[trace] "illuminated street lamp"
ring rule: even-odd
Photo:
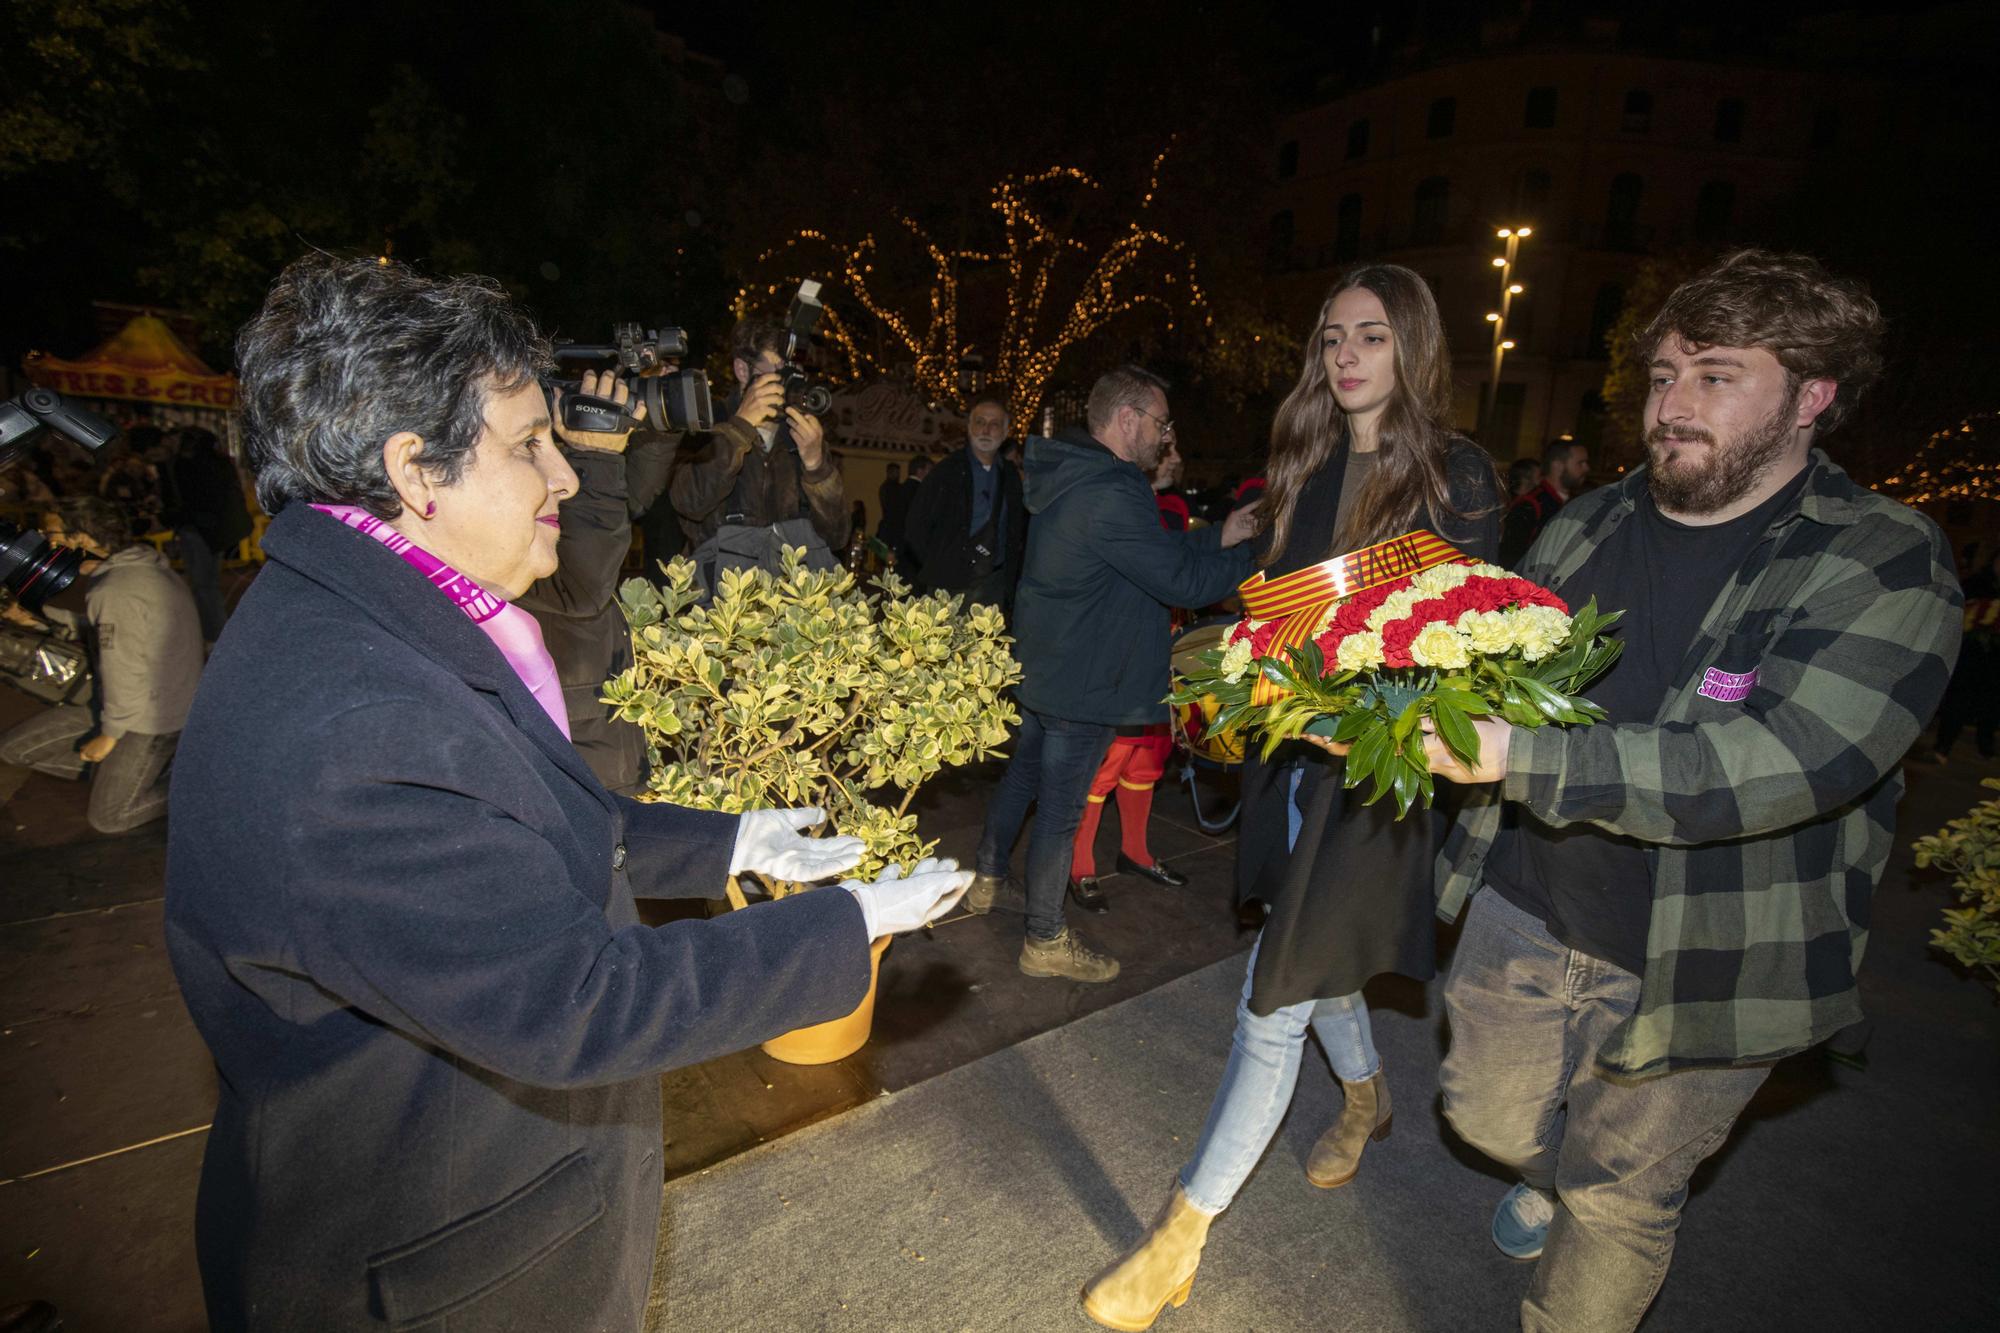
[[[1500,307],[1498,312],[1489,312],[1485,317],[1493,327],[1493,336],[1490,384],[1487,396],[1487,426],[1489,431],[1497,415],[1497,401],[1504,354],[1515,347],[1516,343],[1505,335],[1513,298],[1524,293],[1525,285],[1514,280],[1513,273],[1518,254],[1519,242],[1532,236],[1532,227],[1502,227],[1495,233],[1505,246],[1504,254],[1491,259],[1492,266],[1500,271]],[[1487,439],[1487,443],[1491,448],[1495,442]]]

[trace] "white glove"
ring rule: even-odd
[[[804,883],[825,879],[853,867],[865,853],[865,844],[857,837],[807,838],[799,831],[821,823],[825,815],[820,808],[749,810],[741,813],[729,869],[732,876],[747,870],[769,878]]]
[[[916,929],[950,912],[968,888],[974,876],[972,871],[960,871],[952,859],[931,859],[920,862],[906,878],[895,865],[886,868],[874,883],[845,880],[839,885],[853,894],[861,907],[870,940]]]

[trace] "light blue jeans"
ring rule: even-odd
[[[1290,1103],[1297,1082],[1306,1029],[1316,1032],[1335,1075],[1344,1083],[1367,1082],[1382,1068],[1362,993],[1300,1002],[1259,1017],[1249,1007],[1260,939],[1250,953],[1228,1065],[1191,1161],[1181,1171],[1179,1181],[1188,1202],[1205,1213],[1218,1213],[1228,1206],[1272,1140]],[[1295,801],[1301,770],[1291,770],[1287,798],[1288,844],[1295,846],[1302,820]]]

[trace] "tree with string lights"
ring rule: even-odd
[[[1213,323],[1194,257],[1185,246],[1153,225],[1153,210],[1169,150],[1153,158],[1141,196],[1127,217],[1105,216],[1116,195],[1085,170],[1064,166],[1004,179],[990,189],[982,230],[990,244],[945,244],[902,210],[894,211],[890,244],[871,231],[854,240],[840,240],[819,229],[804,229],[758,257],[752,279],[737,292],[737,311],[779,302],[805,277],[827,281],[827,308],[820,331],[843,364],[826,368],[837,378],[860,379],[883,375],[906,363],[925,398],[964,409],[973,387],[961,368],[976,363],[1007,396],[1015,421],[1030,423],[1062,358],[1129,313],[1147,311],[1170,334]]]
[[[1988,412],[1971,415],[1955,425],[1933,432],[1902,467],[1879,483],[1878,489],[1911,505],[1951,502],[2000,500],[2000,413]]]

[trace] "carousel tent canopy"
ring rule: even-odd
[[[77,360],[68,360],[33,351],[24,358],[24,369],[32,382],[68,395],[228,410],[236,404],[236,382],[232,376],[216,374],[182,342],[165,321],[148,312],[134,316],[120,331]]]

